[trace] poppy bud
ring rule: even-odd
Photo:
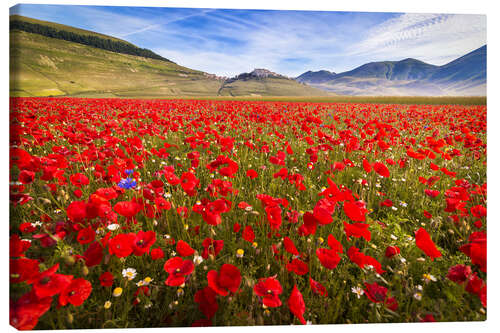
[[[73,323],[74,318],[72,314],[70,313],[68,313],[67,318],[66,317],[68,323],[70,324]]]
[[[86,276],[89,274],[89,270],[87,266],[86,265],[82,267],[82,273],[85,277]]]

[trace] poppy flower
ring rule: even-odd
[[[415,232],[415,239],[417,247],[419,247],[427,256],[431,257],[431,261],[435,258],[441,257],[441,253],[437,248],[427,232],[424,228],[421,228]]]
[[[107,271],[103,273],[102,273],[99,278],[101,286],[105,287],[109,287],[113,285],[113,282],[114,278],[113,274]]]
[[[86,244],[93,242],[95,238],[95,232],[89,225],[89,227],[82,229],[78,232],[77,239],[78,242],[83,245]]]
[[[309,212],[305,212],[303,216],[303,219],[304,223],[300,226],[298,230],[298,234],[301,236],[306,236],[317,233],[316,232],[318,222],[314,216],[313,213]]]
[[[278,307],[282,305],[282,303],[279,296],[283,291],[282,287],[280,283],[276,278],[272,277],[266,278],[260,278],[258,283],[254,287],[254,291],[257,296],[263,296],[263,304],[269,307]]]
[[[352,236],[356,238],[363,238],[367,241],[371,241],[371,232],[368,230],[369,224],[361,223],[355,223],[351,224],[344,222],[343,221],[344,226],[344,230],[346,235],[349,240],[351,236]]]
[[[400,253],[400,251],[399,247],[395,246],[389,246],[386,248],[385,255],[387,258],[391,258]]]
[[[27,170],[22,170],[19,174],[18,178],[21,183],[27,185],[25,184],[29,184],[33,182],[35,177],[35,172],[34,172]]]
[[[98,265],[102,260],[103,256],[103,246],[98,242],[93,242],[87,249],[84,253],[83,256],[87,267],[90,267]]]
[[[204,249],[202,253],[202,258],[207,259],[209,255],[217,256],[217,255],[222,249],[224,245],[224,241],[222,240],[214,240],[210,238],[205,238],[201,245],[205,248]]]
[[[136,235],[132,233],[126,234],[119,234],[114,237],[110,239],[108,243],[109,253],[113,255],[113,254],[120,258],[126,257],[130,255],[134,252],[135,248],[134,244],[136,240]]]
[[[372,302],[377,303],[382,303],[386,300],[387,296],[388,289],[385,287],[381,286],[376,282],[370,284],[366,282],[365,283],[365,288],[364,290],[365,294]]]
[[[286,265],[287,270],[296,274],[300,276],[303,275],[307,274],[309,272],[309,268],[307,264],[307,263],[295,258],[296,259],[292,259],[292,261]]]
[[[251,179],[254,179],[258,177],[260,175],[253,169],[248,169],[247,172],[247,177]]]
[[[214,316],[218,309],[218,304],[216,298],[217,293],[210,287],[208,286],[203,289],[199,290],[195,293],[194,300],[198,305],[201,312],[209,319],[210,319]]]
[[[11,325],[19,330],[33,330],[36,326],[40,317],[50,309],[52,301],[52,297],[38,298],[33,290],[25,294],[10,306],[9,320]]]
[[[60,306],[64,306],[69,303],[75,306],[79,306],[83,304],[83,303],[90,295],[92,291],[92,284],[88,281],[82,278],[78,278],[72,280],[70,284],[64,290],[59,296],[59,300],[58,301]]]
[[[38,260],[25,258],[22,258],[15,259],[10,259],[9,263],[10,269],[10,283],[19,283],[31,279],[36,276],[39,272],[39,264]]]
[[[163,258],[164,258],[164,253],[162,249],[160,248],[154,248],[156,249],[152,249],[150,253],[152,260],[157,260]]]
[[[19,257],[24,256],[24,252],[25,252],[30,248],[31,244],[31,242],[27,240],[23,240],[16,234],[15,234],[11,236],[9,244],[10,244],[10,256],[13,257]]]
[[[339,263],[341,259],[337,251],[329,249],[323,248],[319,248],[316,250],[316,254],[319,260],[322,265],[323,266],[328,269],[334,269]]]
[[[266,216],[267,214],[267,219],[270,225],[271,229],[278,230],[279,230],[280,227],[282,222],[282,218],[281,214],[282,210],[279,206],[268,206],[265,208]]]
[[[349,201],[345,201],[344,204],[343,209],[345,214],[352,220],[358,222],[363,222],[366,220],[366,216],[365,216],[368,211],[365,206],[365,203],[361,201],[353,202]]]
[[[310,277],[309,282],[310,282],[310,286],[313,292],[316,294],[326,297],[328,296],[328,293],[325,287],[320,283],[316,281]]]
[[[75,201],[70,203],[66,210],[67,215],[70,220],[71,221],[75,223],[79,223],[83,221],[87,216],[87,203],[82,201]]]
[[[304,319],[303,315],[305,311],[305,303],[302,295],[298,289],[296,285],[295,284],[288,301],[288,306],[290,310],[300,321],[304,326],[306,323],[305,319]]]
[[[188,243],[182,240],[178,240],[177,244],[176,245],[176,251],[179,255],[183,257],[187,257],[193,255],[195,252],[195,250],[190,247]]]
[[[460,247],[459,250],[471,258],[472,264],[478,265],[481,271],[486,272],[487,266],[487,248],[486,233],[479,231],[477,232],[473,232],[469,237],[468,243]]]
[[[89,180],[88,177],[81,173],[77,173],[70,176],[70,182],[75,186],[80,188],[81,187],[89,184]]]
[[[138,256],[142,256],[143,254],[148,253],[151,246],[155,243],[156,239],[156,233],[152,230],[144,232],[145,231],[140,230],[136,235],[132,234],[129,234],[131,238],[131,236],[135,236],[133,242],[132,240],[133,251],[134,255]]]
[[[238,289],[240,285],[241,281],[241,275],[239,270],[236,266],[229,264],[223,264],[220,268],[218,273],[216,270],[212,270],[207,273],[208,286],[214,290],[218,294],[223,296],[227,296],[230,292],[235,293]]]
[[[252,227],[250,226],[246,226],[243,231],[242,234],[242,238],[246,241],[252,243],[255,239],[255,235]]]
[[[287,252],[293,255],[299,255],[299,253],[293,242],[289,237],[285,236],[283,240],[284,247]]]
[[[383,177],[389,177],[390,175],[390,173],[388,169],[384,164],[379,162],[375,162],[373,165],[373,169],[374,169],[376,173]]]
[[[33,289],[35,293],[38,298],[50,297],[60,293],[62,291],[72,282],[73,276],[54,273],[59,269],[59,264],[55,264],[55,265],[48,269],[42,272],[34,278],[33,285]]]
[[[191,274],[194,269],[194,265],[192,261],[188,260],[184,260],[180,257],[173,257],[165,262],[164,269],[169,275],[164,283],[169,286],[179,286],[185,283],[185,278]]]
[[[127,218],[130,218],[135,216],[141,209],[141,205],[133,201],[120,201],[115,204],[113,208],[118,214]]]
[[[472,273],[471,268],[472,267],[461,264],[459,264],[449,268],[448,273],[446,277],[453,282],[461,284],[467,281],[469,277]]]
[[[343,253],[343,248],[341,243],[331,234],[329,234],[327,238],[327,243],[331,250],[335,251],[339,253]]]

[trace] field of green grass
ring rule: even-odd
[[[10,35],[10,96],[64,96],[87,97],[140,97],[151,98],[178,95],[202,96],[215,95],[221,84],[220,80],[208,78],[205,73],[167,62],[111,52],[71,42],[19,31],[12,31]]]

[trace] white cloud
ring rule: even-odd
[[[380,24],[367,31],[363,40],[350,46],[348,52],[349,56],[363,57],[370,56],[375,60],[396,60],[410,57],[438,65],[442,65],[486,44],[486,16],[482,15],[425,14],[404,14]]]

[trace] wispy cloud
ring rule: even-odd
[[[114,7],[92,6],[21,5],[21,14],[32,17],[75,26],[122,38],[142,47],[148,48],[184,66],[220,75],[231,76],[259,67],[263,67],[290,76],[296,76],[307,70],[327,69],[337,72],[346,71],[370,61],[395,60],[411,57],[439,65],[452,60],[486,43],[486,17],[481,15],[416,14],[344,12],[234,10],[182,8]]]
[[[366,32],[363,40],[350,46],[346,55],[363,58],[370,55],[374,60],[403,58],[410,57],[415,58],[435,64],[440,65],[452,60],[485,44],[486,44],[486,16],[482,15],[423,14],[404,14],[394,18],[390,19],[377,25]]]

